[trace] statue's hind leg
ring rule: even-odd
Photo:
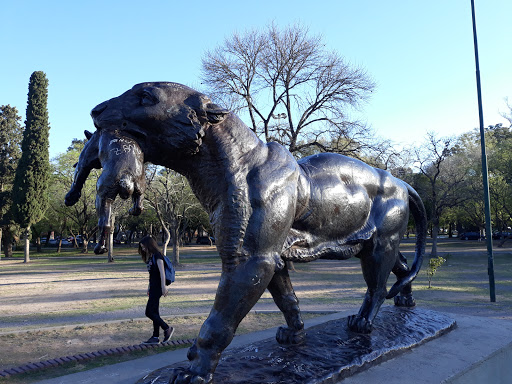
[[[415,307],[415,302],[414,298],[412,294],[412,284],[408,284],[401,290],[400,294],[394,297],[394,302],[396,306],[407,307]],[[407,264],[407,260],[400,252],[397,260],[392,272],[396,275],[397,279],[405,278],[410,273],[410,269]]]
[[[348,316],[348,326],[352,331],[362,333],[370,333],[372,329],[372,323],[386,297],[387,292],[386,283],[395,263],[396,256],[396,252],[391,244],[385,240],[377,239],[374,246],[371,243],[366,245],[360,255],[362,269],[363,275],[368,287],[363,303],[357,315]]]
[[[276,336],[276,340],[281,344],[299,344],[303,342],[305,337],[304,324],[300,314],[299,303],[292,286],[289,276],[287,266],[275,273],[267,288],[271,293],[276,304],[283,313],[287,323],[287,327],[279,327]]]

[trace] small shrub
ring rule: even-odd
[[[428,286],[429,290],[431,287],[431,282],[438,268],[440,268],[442,264],[446,263],[446,259],[440,256],[439,256],[435,258],[430,258],[427,270]]]

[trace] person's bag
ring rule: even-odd
[[[175,269],[172,263],[168,257],[164,255],[165,278],[166,276],[166,285],[169,285],[175,281]]]
[[[166,281],[165,284],[169,285],[175,281],[175,269],[172,263],[168,257],[164,255],[162,255],[164,264],[165,276]]]

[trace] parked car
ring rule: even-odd
[[[494,240],[498,240],[506,238],[511,236],[512,234],[511,232],[505,232],[499,231],[501,232],[494,232],[492,236],[492,237]]]
[[[198,236],[196,242],[196,244],[200,244],[205,245],[215,244],[215,240],[213,237],[203,236]]]
[[[459,235],[459,238],[462,240],[479,240],[482,238],[479,232],[464,232]]]

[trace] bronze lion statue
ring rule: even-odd
[[[155,82],[139,84],[121,95],[96,106],[91,114],[99,136],[115,130],[134,140],[140,148],[146,161],[173,169],[186,177],[196,195],[209,214],[222,264],[222,272],[213,307],[188,355],[190,367],[174,371],[171,383],[210,383],[222,351],[229,345],[240,322],[267,288],[284,316],[288,327],[281,327],[276,336],[278,342],[284,344],[300,343],[304,337],[304,327],[297,299],[289,277],[286,261],[307,262],[319,259],[338,259],[359,258],[368,289],[358,314],[349,317],[348,326],[352,331],[366,333],[371,331],[373,321],[385,299],[395,298],[395,305],[414,306],[410,285],[420,270],[426,242],[426,213],[420,197],[409,185],[383,170],[374,168],[358,160],[337,154],[323,153],[297,160],[281,145],[274,143],[263,143],[236,115],[214,104],[203,94],[178,83]],[[407,228],[410,212],[413,216],[417,231],[416,254],[410,268],[399,251],[399,244]],[[388,292],[386,284],[392,271],[398,279]],[[105,168],[115,168],[116,156],[101,164]],[[98,155],[91,153],[92,159],[80,158],[80,162],[94,164]],[[85,176],[89,171],[88,166],[79,167]]]

